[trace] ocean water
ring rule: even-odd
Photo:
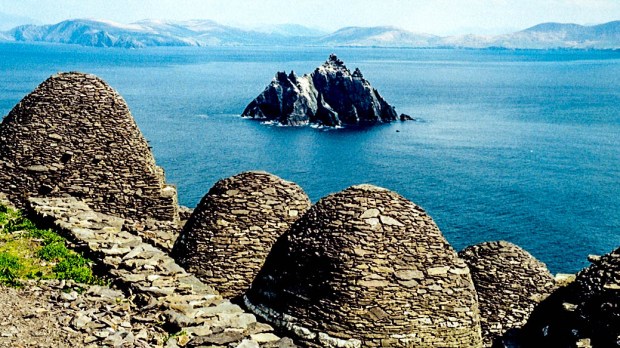
[[[355,184],[370,183],[391,189],[427,209],[455,250],[483,241],[504,239],[516,243],[547,264],[552,272],[575,272],[587,265],[586,255],[607,253],[620,245],[620,51],[570,51],[442,50],[354,48],[156,48],[136,50],[101,49],[56,45],[0,44],[0,112],[4,115],[30,91],[54,72],[75,70],[97,74],[122,94],[154,151],[158,164],[165,168],[168,181],[177,185],[181,204],[193,207],[217,180],[246,170],[264,170],[300,184],[314,201]],[[334,52],[352,69],[358,66],[365,76],[398,111],[420,119],[416,122],[396,123],[369,128],[321,129],[270,126],[238,117],[245,107],[269,82],[278,70],[310,72]]]

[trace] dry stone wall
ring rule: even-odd
[[[482,344],[476,295],[468,268],[446,241],[432,219],[419,207],[395,193],[369,185],[360,185],[321,199],[276,242],[264,265],[244,299],[249,308],[278,327],[289,332],[309,347],[477,347]]]
[[[140,322],[159,323],[163,322],[171,334],[181,331],[187,333],[189,341],[183,344],[187,347],[205,346],[212,347],[273,347],[290,348],[294,347],[290,339],[282,339],[274,334],[271,326],[257,322],[253,314],[245,312],[238,306],[225,299],[211,287],[185,271],[165,252],[147,243],[140,237],[123,230],[124,219],[94,212],[85,204],[72,198],[31,198],[29,202],[31,214],[35,220],[53,225],[57,229],[64,232],[74,243],[90,252],[94,259],[108,269],[115,282],[122,285],[142,306],[141,311],[131,319]]]
[[[310,202],[301,187],[264,172],[248,172],[217,182],[193,212],[186,208],[179,213],[175,188],[167,184],[123,99],[100,78],[80,73],[60,73],[49,78],[15,106],[0,125],[0,202],[12,202],[19,208],[29,207],[34,217],[64,231],[75,246],[88,252],[142,308],[130,320],[128,330],[115,330],[120,317],[111,316],[111,338],[98,343],[117,346],[146,340],[159,343],[157,338],[142,334],[145,326],[163,324],[170,330],[184,330],[188,335],[184,346],[235,347],[294,347],[292,340],[276,336],[271,326],[256,321],[256,317],[225,298],[242,295],[248,309],[297,338],[304,347],[477,347],[494,344],[518,347],[558,346],[599,347],[620,347],[620,248],[593,261],[592,265],[578,274],[575,281],[550,293],[556,286],[546,267],[520,248],[507,242],[483,243],[463,250],[458,258],[431,218],[419,207],[395,193],[369,185],[355,186],[322,199],[309,210]],[[73,327],[89,328],[84,322],[103,319],[83,314]],[[189,220],[175,244],[180,215]],[[110,297],[104,307],[114,312]],[[130,331],[140,327],[140,340]]]
[[[189,219],[174,246],[172,254],[179,264],[214,286],[226,297],[234,297],[243,294],[262,266],[275,240],[287,230],[290,225],[310,207],[309,199],[302,189],[297,185],[270,174],[262,172],[246,172],[217,182],[204,197]]]
[[[503,336],[508,330],[522,327],[537,304],[549,295],[555,288],[555,280],[544,264],[537,260],[521,248],[511,243],[503,241],[483,243],[469,247],[460,252],[459,256],[468,264],[478,296],[480,309],[482,333],[485,345],[490,347],[497,338]]]
[[[0,124],[0,180],[3,184],[0,188],[17,205],[23,207],[28,196],[73,196],[81,199],[96,210],[108,214],[136,219],[150,218],[171,221],[178,219],[176,188],[165,183],[163,170],[157,166],[149,147],[133,119],[123,98],[102,80],[92,75],[72,72],[54,75],[45,81],[16,105]]]
[[[598,258],[593,258],[591,265],[578,273],[575,281],[553,293],[535,309],[524,328],[520,333],[518,343],[523,347],[620,347],[620,247],[610,253]]]

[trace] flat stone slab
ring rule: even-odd
[[[187,332],[189,340],[183,344],[189,347],[204,344],[209,344],[214,347],[242,346],[266,346],[280,340],[269,325],[258,323],[254,315],[244,312],[242,308],[225,299],[215,290],[192,275],[184,271],[167,253],[145,241],[141,237],[123,230],[125,220],[95,212],[84,203],[72,198],[29,198],[29,209],[35,220],[42,220],[64,233],[77,244],[87,246],[98,262],[102,264],[109,270],[109,274],[131,293],[140,296],[147,304],[145,313],[141,318],[145,321],[163,319],[172,330]]]

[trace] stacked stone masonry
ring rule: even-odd
[[[244,299],[249,308],[273,324],[297,337],[305,347],[481,347],[481,336],[476,295],[468,268],[446,241],[432,219],[419,207],[395,193],[369,185],[359,185],[322,199],[294,224],[275,244],[264,265]]]
[[[172,254],[176,261],[186,269],[213,286],[225,297],[232,298],[243,294],[247,289],[262,266],[275,240],[287,230],[291,224],[310,207],[309,199],[302,189],[297,185],[270,174],[262,172],[246,172],[219,181],[213,186],[194,211],[176,242]]]
[[[155,161],[148,144],[137,127],[123,98],[103,81],[95,76],[79,73],[60,73],[49,78],[18,103],[4,119],[0,127],[0,183],[0,190],[19,206],[23,208],[29,196],[73,196],[79,198],[98,212],[140,220],[148,217],[159,220],[173,221],[178,219],[176,188],[165,183],[163,170],[155,165]]]
[[[538,346],[577,347],[620,347],[620,248],[600,257],[591,258],[592,264],[578,273],[574,281],[566,286],[557,290],[539,305],[532,314],[523,330],[519,333],[517,342],[521,347]]]
[[[268,325],[257,322],[254,315],[243,311],[240,307],[223,298],[215,290],[192,275],[187,273],[166,253],[145,242],[139,237],[123,230],[125,220],[92,211],[86,204],[73,198],[31,198],[29,209],[33,218],[40,222],[50,224],[67,234],[78,246],[88,249],[98,262],[108,268],[111,275],[143,304],[143,313],[133,319],[140,320],[148,320],[163,314],[163,319],[172,332],[185,331],[190,339],[186,346],[233,347],[293,347],[291,339],[281,339],[273,333],[273,329]]]
[[[28,209],[30,216],[65,233],[74,247],[80,248],[104,268],[123,292],[104,287],[92,287],[82,296],[74,292],[63,292],[58,303],[67,309],[67,325],[88,334],[84,344],[114,346],[160,346],[163,336],[183,330],[189,340],[177,341],[187,347],[295,347],[293,340],[278,337],[271,326],[256,321],[255,314],[294,336],[303,347],[474,347],[492,345],[518,347],[620,347],[620,248],[596,259],[571,282],[558,288],[543,264],[518,247],[506,242],[485,243],[464,249],[458,258],[431,218],[422,209],[394,192],[368,185],[355,186],[325,198],[309,209],[309,199],[299,186],[266,173],[248,172],[220,181],[206,195],[195,211],[178,207],[175,188],[165,183],[163,170],[157,166],[148,145],[138,129],[123,99],[98,77],[79,73],[63,73],[50,77],[12,109],[0,126],[0,202]],[[345,67],[334,57],[319,70],[330,73]],[[240,296],[251,285],[242,299],[253,315],[225,298]],[[47,282],[52,291],[68,290],[64,283]],[[178,228],[184,219],[189,219],[176,244]],[[351,78],[363,79],[358,70]],[[169,255],[170,251],[187,272]]]
[[[501,337],[509,330],[522,327],[537,304],[549,295],[555,288],[555,280],[544,264],[537,260],[524,250],[514,244],[503,241],[483,243],[469,247],[460,252],[459,256],[468,264],[478,296],[480,310],[482,334],[485,346],[490,347],[496,339]]]

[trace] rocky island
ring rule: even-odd
[[[259,348],[464,347],[620,347],[620,248],[600,257],[590,257],[592,264],[562,283],[544,265],[520,247],[504,241],[486,242],[455,252],[429,214],[413,202],[389,190],[371,185],[357,185],[327,196],[312,205],[302,187],[265,172],[245,172],[215,183],[194,211],[179,208],[175,190],[166,180],[122,97],[100,78],[80,73],[63,73],[52,76],[15,106],[0,125],[0,207],[17,206],[35,225],[53,229],[68,239],[67,246],[85,253],[111,285],[81,285],[82,295],[68,286],[66,281],[38,279],[23,291],[0,286],[1,346],[40,346],[79,346]],[[288,106],[298,111],[295,117],[285,116],[280,120],[294,124],[310,123],[331,110],[331,124],[394,120],[395,112],[357,72],[346,78],[344,65],[334,56],[315,73],[301,78],[281,76],[291,87],[285,90],[275,83],[264,92],[264,97],[280,98],[284,90],[297,98]],[[325,95],[298,91],[341,90],[347,82],[371,99],[369,104],[335,93],[343,99],[330,99]],[[27,338],[26,319],[35,318],[47,333],[70,332],[73,338],[46,336]],[[25,297],[36,304],[45,308],[23,308],[15,298]],[[314,97],[322,110],[311,113],[306,99]]]
[[[352,73],[336,55],[332,54],[324,64],[317,68],[312,73],[299,77],[292,71],[288,75],[284,72],[278,72],[275,77],[262,93],[253,100],[244,110],[242,116],[277,122],[282,125],[297,126],[312,124],[331,127],[347,125],[368,124],[392,122],[399,118],[395,110],[363,76],[360,70],[356,68]],[[402,114],[399,119],[404,120],[412,119],[407,115]]]

